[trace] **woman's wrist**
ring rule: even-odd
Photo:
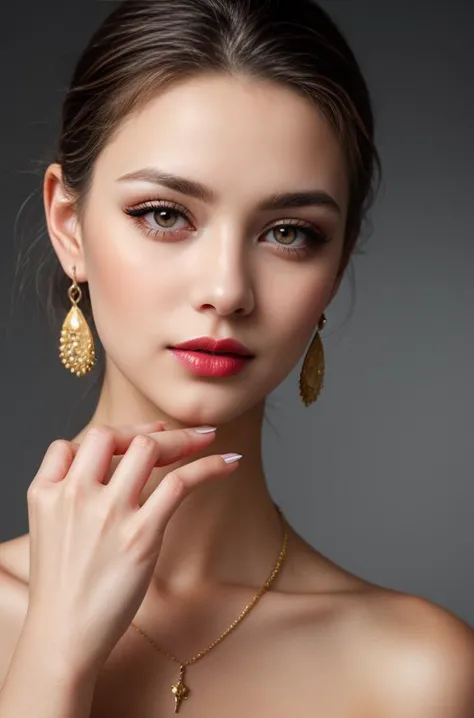
[[[0,718],[24,718],[31,715],[37,718],[88,718],[90,714],[97,677],[97,673],[92,669],[88,670],[68,662],[66,654],[56,653],[57,644],[48,644],[44,637],[44,628],[29,618],[25,623],[3,684],[0,688]]]
[[[45,669],[57,681],[61,684],[72,689],[94,685],[101,667],[87,655],[81,655],[78,649],[77,641],[73,639],[72,634],[68,635],[42,612],[38,610],[29,610],[21,633],[16,652],[21,652],[28,656],[28,660]]]

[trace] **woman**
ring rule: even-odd
[[[51,287],[68,309],[59,345],[64,366],[80,377],[95,369],[95,329],[105,354],[100,398],[90,422],[74,439],[52,442],[27,492],[30,533],[1,545],[0,718],[172,716],[333,716],[339,718],[467,718],[474,713],[474,633],[464,622],[432,603],[369,583],[329,561],[290,528],[269,494],[262,465],[261,434],[266,396],[287,376],[306,350],[299,390],[306,406],[315,401],[322,387],[324,314],[340,285],[371,202],[378,163],[369,93],[353,54],[329,17],[310,0],[158,0],[122,3],[100,26],[79,60],[65,101],[58,154],[43,177],[46,221],[59,272]]]

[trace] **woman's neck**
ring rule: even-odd
[[[215,439],[207,449],[166,467],[154,468],[140,496],[141,505],[172,469],[208,454],[217,454],[235,451],[243,455],[240,465],[230,476],[213,480],[192,491],[177,508],[167,525],[150,589],[172,594],[200,592],[217,585],[232,584],[258,589],[267,577],[280,551],[282,540],[281,521],[268,489],[262,465],[261,445],[262,425],[265,405],[264,401],[238,418],[218,425]],[[185,427],[181,423],[147,406],[139,407],[137,402],[126,404],[111,399],[110,386],[105,384],[94,415],[74,440],[80,442],[89,427],[102,424],[117,426],[164,419],[169,429]]]

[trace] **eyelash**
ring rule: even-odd
[[[182,230],[156,230],[148,226],[143,217],[153,212],[165,209],[182,216],[186,221],[190,222],[190,218],[187,210],[182,206],[174,202],[166,201],[146,200],[145,202],[135,207],[124,209],[125,213],[131,216],[141,228],[145,228],[147,236],[162,237]],[[302,247],[294,248],[280,245],[277,241],[278,251],[288,255],[292,255],[296,258],[313,254],[321,244],[327,243],[329,239],[326,233],[320,230],[314,229],[311,225],[299,220],[291,220],[284,223],[279,223],[267,229],[265,233],[269,232],[277,227],[286,227],[297,228],[303,231],[307,238],[307,245]]]

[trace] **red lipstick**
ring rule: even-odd
[[[168,347],[174,356],[193,373],[200,376],[221,377],[231,376],[241,371],[253,356],[249,349],[239,342],[231,338],[217,340],[210,337],[201,337]]]

